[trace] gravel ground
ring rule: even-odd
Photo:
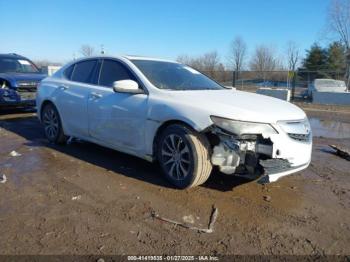
[[[12,112],[7,111],[0,114],[0,174],[6,174],[7,183],[0,183],[0,254],[94,254],[98,255],[115,254],[165,254],[169,255],[204,254],[210,255],[227,254],[283,254],[350,255],[350,162],[332,154],[327,144],[335,144],[350,148],[350,137],[341,139],[324,136],[315,137],[312,162],[307,170],[284,178],[275,183],[263,186],[256,183],[224,175],[214,172],[207,183],[199,187],[183,191],[172,188],[162,176],[157,166],[131,156],[85,142],[77,142],[64,146],[55,146],[48,143],[44,136],[43,131],[34,113]],[[318,108],[306,104],[302,106],[310,117],[334,123],[350,123],[350,109]],[[219,214],[212,234],[206,234],[173,225],[151,217],[153,212],[170,219],[184,221],[198,227],[207,227],[213,205],[218,208]],[[15,156],[9,154],[13,150],[21,155]],[[346,128],[345,133],[350,134]]]

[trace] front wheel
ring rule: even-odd
[[[157,158],[166,177],[172,184],[181,189],[188,188],[203,184],[208,178],[211,172],[212,168],[210,160],[210,146],[206,137],[183,125],[176,124],[168,127],[163,131],[159,139],[157,150]]]
[[[64,134],[59,114],[57,110],[53,104],[49,103],[49,104],[45,105],[42,111],[42,122],[44,126],[45,135],[50,142],[58,144],[62,144],[66,142],[66,137]]]

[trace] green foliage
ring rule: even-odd
[[[338,79],[344,76],[346,65],[346,51],[344,46],[339,42],[332,42],[326,49],[317,44],[313,44],[310,49],[306,51],[306,57],[304,61],[304,71],[312,71],[312,78],[333,78]]]
[[[304,61],[304,66],[307,70],[312,71],[325,70],[327,67],[327,51],[316,43],[315,42],[310,49],[310,50],[305,51],[307,52],[306,57]]]
[[[344,46],[339,42],[334,42],[329,45],[327,52],[327,68],[332,71],[336,71],[341,72],[345,70],[346,68],[346,51]]]

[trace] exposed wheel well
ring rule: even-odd
[[[40,111],[38,111],[38,114],[40,114],[40,118],[41,122],[43,122],[42,118],[43,118],[42,114],[47,106],[50,105],[52,111],[53,108],[54,113],[56,116],[56,123],[57,125],[56,130],[57,128],[56,133],[53,138],[51,135],[50,137],[46,134],[49,141],[58,144],[62,144],[66,143],[67,137],[64,132],[64,131],[61,118],[56,106],[55,105],[52,101],[48,100],[46,100],[41,104]],[[51,116],[51,121],[52,119],[52,114]]]
[[[195,128],[194,128],[189,124],[183,121],[179,120],[170,120],[163,123],[162,124],[157,130],[155,137],[155,138],[153,141],[153,159],[157,161],[156,156],[158,141],[161,133],[169,126],[175,124],[179,124],[185,126],[190,129],[195,131]],[[208,140],[211,146],[218,144],[218,142],[219,138],[214,134],[212,133],[207,129],[202,132]]]
[[[163,123],[162,124],[157,130],[155,137],[153,141],[153,157],[155,161],[157,157],[156,158],[157,147],[159,140],[159,138],[161,134],[168,126],[176,124],[182,125],[187,127],[188,128],[192,129],[190,130],[194,130],[194,128],[192,126],[185,122],[180,120],[170,120]]]

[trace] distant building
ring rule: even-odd
[[[41,67],[42,73],[47,74],[49,76],[50,76],[60,69],[61,67],[62,66],[57,66],[49,65],[47,66],[43,66]]]

